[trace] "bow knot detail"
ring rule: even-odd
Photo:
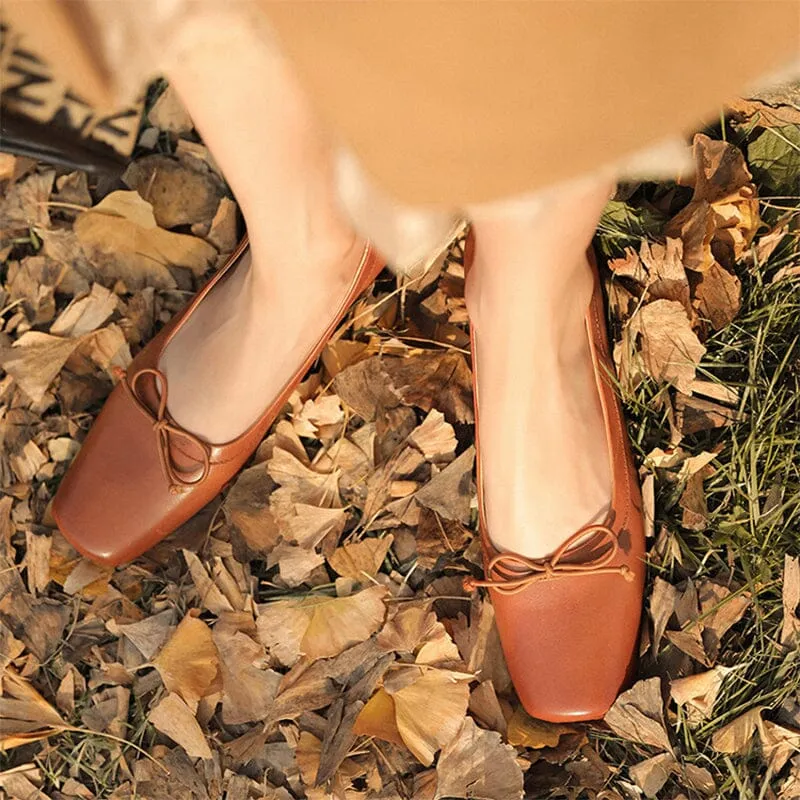
[[[162,469],[169,484],[170,494],[177,494],[204,481],[210,471],[210,453],[207,443],[179,426],[168,416],[167,409],[168,389],[166,377],[161,371],[155,368],[141,368],[128,381],[126,371],[116,366],[114,372],[136,407],[150,420],[157,440],[157,449]],[[173,439],[179,439],[195,447],[201,454],[202,469],[199,477],[189,477],[174,464],[170,449]],[[144,375],[152,376],[156,384],[156,389],[159,397],[157,409],[153,411],[140,388],[139,383]]]
[[[536,559],[513,553],[499,553],[490,560],[486,569],[487,578],[482,581],[468,576],[463,582],[465,591],[471,591],[479,587],[486,587],[506,595],[516,594],[536,582],[558,578],[574,577],[601,574],[618,574],[629,582],[634,580],[635,574],[628,565],[611,565],[619,551],[619,542],[615,533],[607,526],[598,524],[584,527],[571,536],[549,557]],[[597,554],[582,562],[563,560],[570,551],[585,540]],[[596,543],[590,539],[593,535],[597,537]]]

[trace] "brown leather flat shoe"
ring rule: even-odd
[[[162,351],[206,295],[238,265],[248,246],[246,237],[218,272],[180,313],[139,353],[112,392],[59,487],[51,510],[61,532],[76,549],[92,560],[113,566],[137,557],[184,523],[218,494],[252,454],[293,391],[317,357],[354,300],[373,282],[385,264],[369,244],[365,245],[359,266],[344,300],[332,314],[328,327],[277,397],[272,399],[261,417],[238,438],[223,444],[210,444],[179,426],[169,415],[167,379],[158,367]]]
[[[547,558],[535,559],[495,549],[489,536],[481,496],[480,457],[477,462],[480,531],[486,580],[465,579],[465,588],[487,587],[493,603],[500,637],[513,684],[526,711],[536,718],[556,722],[601,719],[634,673],[645,577],[643,517],[639,485],[631,454],[620,403],[610,379],[613,372],[606,329],[602,293],[592,250],[588,254],[596,276],[594,294],[585,319],[606,427],[613,479],[611,509],[605,522],[578,530]],[[474,327],[472,331],[473,379],[477,439],[479,408]]]

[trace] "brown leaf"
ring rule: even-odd
[[[340,508],[320,508],[316,506],[303,503],[296,503],[293,508],[294,514],[279,520],[279,528],[286,540],[297,544],[302,547],[311,548],[318,546],[327,536],[337,541],[347,522],[347,512]]]
[[[800,620],[797,615],[797,609],[800,604],[800,558],[785,554],[784,561],[782,598],[783,610],[783,619],[780,639],[781,645],[790,646],[796,642],[800,633]]]
[[[435,799],[439,800],[450,797],[473,798],[483,800],[520,800],[523,796],[523,776],[513,748],[503,744],[499,734],[478,728],[470,717],[464,719],[456,736],[443,748],[437,767],[438,784]]]
[[[502,695],[511,689],[511,681],[502,651],[499,636],[495,622],[495,613],[492,604],[476,594],[473,598],[468,623],[466,615],[460,614],[451,624],[452,633],[463,659],[467,666],[468,671],[479,675],[482,680],[491,680],[497,692]]]
[[[288,587],[295,588],[312,579],[313,573],[326,562],[324,557],[313,549],[309,549],[282,541],[272,550],[267,560],[268,568],[278,563],[280,580]]]
[[[195,553],[184,548],[182,552],[203,607],[217,615],[227,611],[236,610],[230,600],[210,575],[201,561]]]
[[[196,711],[200,699],[221,689],[219,656],[213,640],[210,628],[199,618],[197,610],[190,610],[153,661],[168,691],[180,696],[192,711]]]
[[[329,564],[340,576],[363,580],[365,576],[373,576],[379,571],[392,544],[394,537],[390,534],[380,538],[373,537],[357,542],[349,543],[337,548],[328,559]]]
[[[726,100],[725,105],[726,112],[736,116],[743,122],[750,124],[755,122],[761,127],[782,127],[786,125],[800,125],[800,109],[792,105],[776,104],[764,102],[758,99],[748,99],[736,97]]]
[[[693,200],[703,200],[712,203],[728,199],[733,196],[743,187],[751,183],[752,177],[747,167],[742,150],[725,141],[712,139],[704,134],[697,133],[694,138],[693,147],[697,168]]]
[[[435,463],[448,462],[453,458],[457,444],[454,429],[445,419],[443,414],[436,409],[432,409],[421,424],[414,429],[408,437],[408,441],[418,449],[428,461]]]
[[[706,719],[710,719],[713,711],[714,704],[726,676],[731,672],[732,668],[721,666],[716,666],[711,670],[675,680],[670,681],[670,695],[678,706],[687,706],[686,711],[690,724],[696,725]]]
[[[15,379],[16,383],[34,403],[40,402],[48,389],[68,359],[84,339],[62,338],[35,331],[29,331],[17,339],[11,348],[0,348],[0,366]]]
[[[679,505],[683,512],[681,526],[689,530],[702,531],[708,526],[708,509],[704,485],[704,476],[702,472],[697,472],[689,478],[679,500]]]
[[[711,401],[677,392],[675,397],[676,425],[684,435],[688,435],[729,425],[741,418],[735,410]],[[695,385],[698,381],[693,381],[692,390],[696,391]]]
[[[710,581],[705,581],[698,587],[698,595],[700,603],[700,611],[703,618],[703,637],[707,651],[712,659],[716,659],[722,639],[727,631],[743,617],[751,603],[751,596],[749,592],[738,592],[734,594],[726,587]]]
[[[173,693],[166,696],[150,713],[148,717],[149,722],[158,730],[170,738],[183,748],[190,757],[208,759],[212,758],[212,754],[203,732],[192,711],[178,694]]]
[[[397,728],[406,746],[422,764],[428,766],[433,762],[434,754],[456,736],[466,714],[469,698],[469,683],[459,674],[444,670],[407,667],[400,673],[395,673],[393,677],[411,681],[397,690],[386,682],[384,687],[391,696],[395,705]]]
[[[262,462],[240,472],[225,498],[223,509],[227,519],[240,537],[247,552],[243,554],[245,558],[266,556],[275,546],[280,538],[277,523],[269,506],[269,497],[276,484],[268,474]]]
[[[658,794],[677,766],[676,758],[670,753],[662,753],[628,768],[631,779],[648,798],[657,798]]]
[[[155,102],[148,112],[148,121],[154,126],[163,130],[178,134],[191,132],[194,126],[191,118],[180,99],[174,87],[168,85],[164,91],[160,94]]]
[[[688,268],[703,273],[712,267],[719,258],[728,268],[745,254],[760,224],[756,192],[741,150],[726,141],[713,140],[702,134],[696,134],[694,140],[694,154],[697,167],[694,195],[691,201],[666,227],[666,235],[680,235],[684,243],[684,265]]]
[[[377,690],[361,710],[355,722],[353,730],[354,734],[378,738],[402,746],[404,742],[396,723],[396,712],[394,700],[383,688]]]
[[[18,675],[11,666],[6,666],[0,676],[0,685],[3,689],[0,693],[0,750],[6,750],[40,740],[62,731],[67,725],[52,705],[26,680]]]
[[[352,645],[365,640],[380,627],[385,615],[385,607],[383,599],[388,590],[381,586],[373,586],[348,597],[311,597],[300,600],[284,600],[260,606],[257,624],[259,640],[271,650],[276,649],[282,662],[286,664],[293,664],[303,654],[311,661],[337,655]]]
[[[686,311],[678,301],[657,300],[641,307],[631,319],[625,329],[627,336],[640,336],[643,365],[649,375],[656,380],[674,384],[680,391],[688,392],[689,385],[695,376],[695,370],[706,350],[692,330]]]
[[[686,309],[687,313],[691,313],[689,281],[682,262],[683,254],[683,247],[680,239],[667,237],[665,244],[651,243],[643,240],[640,246],[640,258],[647,271],[646,298],[650,301],[660,299],[678,301]]]
[[[218,626],[213,630],[213,638],[218,654],[223,689],[222,704],[222,719],[228,726],[263,720],[266,718],[274,700],[281,678],[279,673],[266,668],[266,656],[263,646],[255,642],[243,632]]]
[[[743,755],[749,751],[754,732],[762,725],[761,713],[764,707],[758,706],[741,715],[714,733],[711,742],[712,749],[719,753]]]
[[[702,635],[702,626],[694,622],[690,622],[684,629],[677,631],[666,631],[666,638],[677,648],[702,664],[709,667],[711,664],[705,650]]]
[[[138,622],[117,625],[113,622],[109,624],[109,629],[117,635],[123,636],[131,642],[146,659],[152,659],[169,637],[175,628],[173,623],[174,613],[170,608],[159,613],[146,617]]]
[[[557,747],[562,736],[569,733],[574,733],[575,729],[567,725],[552,723],[541,720],[535,719],[528,715],[522,707],[518,705],[508,723],[507,739],[510,744],[517,746],[537,749]]]
[[[475,446],[471,446],[466,450],[416,493],[415,498],[419,504],[428,508],[445,518],[466,524],[470,518],[470,509],[473,491],[472,473],[475,455]]]
[[[9,233],[16,231],[23,231],[29,228],[50,228],[48,205],[55,175],[55,170],[47,170],[43,172],[35,172],[5,189],[0,207],[0,228]]]
[[[800,752],[800,731],[790,729],[764,719],[759,729],[763,754],[774,774],[779,773],[792,755]]]
[[[428,603],[422,604],[409,604],[403,605],[392,614],[376,638],[378,645],[386,651],[395,651],[402,654],[416,654],[418,648],[426,642],[436,637],[439,631],[445,631],[444,626],[438,619]]]
[[[93,283],[89,294],[75,297],[61,313],[50,327],[50,333],[53,335],[77,338],[97,329],[113,314],[119,303],[117,296],[98,283]]]
[[[96,262],[102,265],[102,272],[107,278],[123,280],[129,289],[138,289],[146,285],[163,289],[176,287],[168,266],[184,267],[199,275],[205,272],[216,257],[216,249],[197,237],[170,232],[158,227],[151,206],[135,192],[116,191],[108,195],[99,203],[76,219],[74,230],[85,252]]]
[[[716,796],[717,788],[711,773],[706,769],[693,764],[684,764],[682,766],[683,778],[687,786],[707,797]]]
[[[335,432],[340,431],[344,416],[340,398],[334,394],[330,394],[314,399],[309,399],[302,403],[298,400],[292,400],[293,410],[291,421],[295,431],[300,436],[317,439],[322,438],[320,431],[333,428]]]
[[[471,374],[464,357],[461,353],[448,351],[438,352],[423,351],[418,355],[409,358],[384,360],[384,368],[404,403],[420,408],[427,412],[434,408],[442,412],[449,423],[474,423],[472,401],[472,383]]]
[[[0,772],[0,789],[4,789],[3,800],[50,800],[50,798],[40,790],[43,780],[40,769],[33,764],[24,764],[19,766]],[[71,779],[67,779],[62,787],[66,792]],[[93,800],[93,796],[85,795],[89,800]]]
[[[678,589],[666,581],[656,576],[653,585],[649,601],[649,610],[654,628],[652,644],[652,650],[654,654],[658,653],[659,646],[670,618],[674,612],[679,595]]]
[[[620,695],[603,719],[618,735],[627,740],[653,746],[668,752],[673,752],[664,722],[660,677],[655,677],[639,681],[630,689]]]
[[[736,318],[741,308],[742,288],[740,278],[724,269],[719,263],[715,262],[701,274],[694,293],[694,304],[701,316],[709,320],[714,330],[720,330]]]
[[[508,724],[503,712],[503,708],[492,683],[490,680],[481,683],[472,690],[469,701],[469,711],[478,721],[482,723],[482,727],[498,732],[506,740],[507,736]],[[510,739],[509,743],[514,744]]]
[[[367,422],[375,420],[377,408],[391,408],[400,404],[401,396],[395,388],[385,366],[391,359],[374,356],[346,367],[335,376],[333,383],[333,389],[346,406]]]
[[[137,191],[142,198],[152,204],[154,217],[160,227],[169,228],[203,222],[209,223],[216,211],[223,189],[222,183],[210,171],[193,168],[191,159],[179,160],[164,154],[156,154],[133,160],[121,177],[129,188]]]

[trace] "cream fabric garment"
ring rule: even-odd
[[[550,59],[552,71],[540,90],[545,98],[552,84],[581,85],[559,52],[579,53],[574,41],[554,41],[552,53],[524,54],[525,34],[507,26],[511,23],[530,24],[530,40],[549,46],[536,24],[550,23],[554,38],[573,32],[599,53],[597,65],[613,61],[604,80],[620,82],[614,119],[597,121],[598,132],[632,124],[624,115],[626,73],[618,72],[630,59],[605,59],[592,36],[627,42],[639,53],[644,45],[647,58],[665,57],[658,52],[659,41],[673,43],[693,18],[708,26],[716,7],[719,31],[726,31],[748,11],[767,26],[784,9],[800,9],[795,3],[694,2],[683,3],[564,0],[560,2],[447,2],[297,2],[275,3],[239,0],[76,0],[60,5],[54,0],[6,0],[5,11],[34,38],[48,28],[43,19],[62,26],[65,7],[73,21],[72,35],[79,35],[86,59],[69,60],[64,55],[76,47],[52,50],[74,82],[86,77],[87,64],[93,60],[114,101],[136,96],[148,80],[165,72],[190,49],[203,48],[220,54],[237,47],[237,29],[257,30],[266,46],[288,49],[341,143],[336,162],[338,196],[358,231],[374,241],[398,269],[409,270],[446,244],[464,214],[525,214],[546,203],[547,188],[566,180],[587,180],[596,175],[668,178],[691,168],[688,146],[674,123],[662,140],[623,148],[587,143],[580,159],[585,168],[577,171],[565,155],[563,163],[549,164],[547,152],[532,153],[543,178],[498,174],[510,167],[487,146],[478,153],[485,158],[482,164],[461,166],[463,175],[454,178],[450,167],[429,159],[428,141],[434,149],[447,143],[447,118],[424,139],[412,137],[408,148],[391,136],[395,129],[415,131],[418,96],[421,108],[430,107],[430,70],[451,73],[445,53],[436,53],[431,43],[452,47],[454,27],[471,57],[461,62],[476,85],[475,103],[491,108],[491,81],[481,88],[482,58],[500,72],[492,79],[501,87],[516,80],[526,91],[530,82],[503,53],[493,52],[506,35],[511,54],[536,66],[536,58]],[[531,137],[539,143],[568,133],[551,108],[538,109],[532,124],[529,109],[521,108],[490,122],[499,146],[513,126],[534,124]],[[700,31],[694,46],[709,50],[705,67],[720,85],[731,85],[715,74],[742,57],[742,47],[730,40],[720,48],[711,31]],[[406,173],[417,174],[415,186],[422,180],[436,204],[401,201],[391,187],[406,188],[392,177]],[[371,57],[382,80],[362,96],[347,84],[354,68],[367,69]],[[775,31],[775,49],[785,54],[797,23],[788,12],[788,29]],[[600,9],[619,30],[586,30]],[[390,116],[392,82],[407,81],[396,98],[403,118]],[[463,184],[485,182],[485,193],[447,189],[447,180]],[[453,148],[475,148],[466,127],[451,143]],[[361,134],[376,114],[380,104],[384,118],[366,141]],[[774,76],[757,78],[737,61],[732,67],[755,83],[767,84]],[[756,64],[769,65],[778,56],[756,52],[747,55]],[[490,186],[519,186],[520,191],[492,196]],[[592,114],[591,97],[584,95],[585,113],[578,107],[578,121]],[[98,79],[81,83],[102,99]],[[646,27],[659,19],[675,30],[661,31]],[[469,86],[457,98],[463,105],[473,97]],[[253,92],[258,90],[258,76],[249,76]],[[494,38],[483,36],[486,27],[496,29]],[[692,48],[684,50],[687,58],[698,59]],[[745,40],[752,32],[740,29],[739,34]],[[385,47],[376,56],[375,40]],[[635,132],[624,140],[636,143]],[[703,71],[696,74],[702,89]],[[532,168],[527,152],[525,169]]]

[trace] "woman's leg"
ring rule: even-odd
[[[602,521],[611,501],[611,475],[606,433],[584,319],[595,284],[586,251],[613,184],[607,175],[565,185],[538,194],[527,203],[469,208],[475,243],[474,259],[467,286],[467,305],[476,335],[483,499],[489,532],[497,548],[535,557],[547,555],[584,524]]]
[[[251,260],[248,269],[239,269],[205,300],[167,348],[160,364],[169,380],[169,410],[179,424],[213,442],[225,442],[240,434],[277,394],[327,326],[358,265],[363,245],[337,206],[332,176],[331,146],[290,69],[263,29],[234,3],[232,13],[200,14],[187,23],[190,29],[177,32],[179,58],[170,60],[164,69],[226,177],[243,212],[251,241]]]

